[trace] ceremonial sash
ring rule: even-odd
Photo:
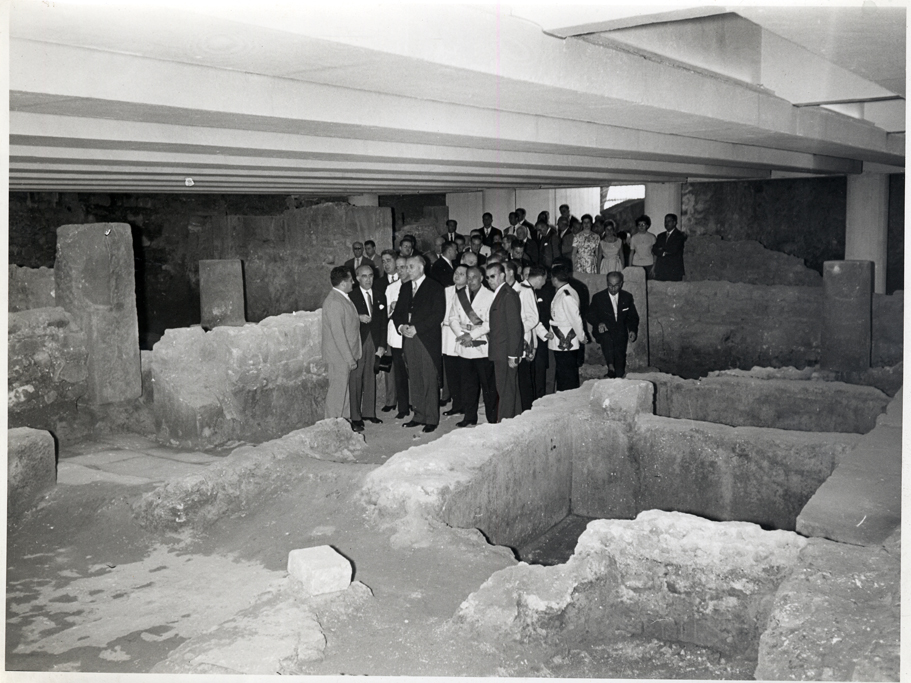
[[[456,292],[459,302],[472,325],[476,326],[482,324],[483,322],[473,309],[467,295],[467,287],[463,287]],[[486,340],[480,339],[470,340],[468,345],[474,347],[480,346],[486,344]]]

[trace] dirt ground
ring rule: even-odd
[[[392,532],[372,524],[358,495],[365,474],[396,452],[431,439],[390,420],[365,432],[368,446],[356,463],[306,462],[303,477],[240,515],[222,519],[201,533],[151,534],[134,523],[129,502],[152,488],[96,482],[78,486],[56,486],[36,509],[8,529],[6,670],[14,671],[147,673],[176,671],[169,653],[207,632],[230,639],[233,631],[224,624],[238,612],[286,586],[287,553],[296,548],[330,544],[354,564],[354,579],[368,586],[373,595],[350,609],[325,610],[317,616],[326,641],[323,659],[300,664],[292,673],[322,675],[573,677],[604,678],[750,678],[755,662],[726,662],[711,651],[651,641],[605,642],[491,645],[448,623],[461,602],[494,572],[517,562],[511,549],[478,545],[478,531],[444,529],[427,548],[394,549],[388,542]],[[453,429],[457,418],[446,418],[434,438]]]

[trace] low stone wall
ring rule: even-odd
[[[639,485],[638,509],[677,510],[716,520],[743,520],[779,529],[793,530],[801,509],[859,439],[858,435],[798,432],[754,427],[732,427],[705,422],[640,415],[631,436],[630,445],[638,463]]]
[[[280,315],[240,327],[219,327],[206,333],[200,327],[169,329],[153,349],[152,370],[156,424],[162,439],[193,447],[221,444],[232,440],[265,441],[312,424],[323,418],[328,381],[320,350],[321,311]]]
[[[663,371],[687,377],[699,377],[710,371],[731,368],[749,369],[755,366],[793,366],[798,368],[819,363],[820,347],[819,331],[821,322],[823,293],[821,287],[764,286],[716,281],[692,282],[664,282],[650,281],[648,285],[650,365]]]
[[[818,271],[808,268],[802,259],[777,251],[767,249],[756,240],[725,240],[715,235],[689,235],[685,247],[685,281],[719,280],[760,285],[822,286],[822,276]]]
[[[846,432],[863,434],[874,428],[877,416],[884,412],[890,400],[887,395],[873,387],[852,385],[841,382],[803,381],[726,376],[705,377],[699,380],[685,380],[675,376],[661,373],[638,373],[628,375],[629,379],[645,380],[655,384],[655,414],[672,418],[705,421],[733,426],[751,426],[811,432]]]
[[[496,425],[484,425],[444,436],[436,441],[397,454],[367,477],[363,498],[380,518],[393,520],[399,528],[396,543],[421,545],[425,540],[423,524],[439,520],[451,526],[480,529],[491,543],[516,547],[550,527],[568,514],[570,507],[572,456],[574,447],[597,440],[598,426],[588,415],[588,392],[579,391],[547,396],[539,400],[531,411]]]
[[[48,267],[30,268],[9,264],[8,312],[17,312],[37,308],[55,307],[55,278],[53,269]]]
[[[59,438],[67,440],[72,432],[83,432],[85,428],[77,414],[77,401],[87,393],[87,356],[85,335],[76,325],[71,315],[58,306],[8,313],[8,418],[10,427],[30,427],[52,431]]]
[[[55,485],[56,481],[56,451],[53,437],[49,432],[30,428],[9,428],[7,436],[7,514],[11,519],[20,515],[33,506],[41,493]]]
[[[302,476],[320,477],[310,459],[350,463],[354,458],[353,453],[365,448],[363,436],[354,433],[343,419],[329,419],[258,446],[243,446],[236,449],[222,461],[211,465],[202,473],[170,479],[132,503],[132,511],[138,523],[146,529],[177,530],[188,528],[202,529],[221,518],[252,508],[271,492],[286,487]],[[305,458],[308,466],[302,467]]]

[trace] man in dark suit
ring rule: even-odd
[[[361,264],[366,262],[372,264],[372,262],[364,256],[364,246],[362,242],[356,240],[352,245],[353,258],[346,261],[344,265],[351,273],[354,278],[357,270]]]
[[[530,222],[526,218],[527,213],[525,209],[521,207],[516,207],[516,213],[519,226],[520,225],[524,225],[528,231],[529,236],[534,237],[535,226]]]
[[[430,276],[445,288],[453,285],[453,278],[454,270],[457,265],[457,249],[455,243],[448,241],[443,243],[440,257],[432,265],[430,269]]]
[[[409,281],[402,286],[393,316],[393,322],[403,338],[404,357],[408,368],[409,392],[414,416],[404,427],[423,426],[423,432],[433,432],[439,424],[439,393],[442,368],[442,323],[446,315],[446,300],[444,287],[424,274],[425,262],[422,257],[410,257],[408,263]]]
[[[383,422],[376,415],[376,378],[374,367],[378,356],[385,354],[387,317],[385,298],[379,288],[374,286],[373,268],[369,262],[365,262],[357,270],[357,284],[353,289],[349,296],[357,311],[360,323],[360,336],[362,347],[362,353],[356,367],[349,376],[349,389],[351,422],[353,431],[364,431],[364,420],[376,424]]]
[[[462,237],[463,240],[466,240],[465,236],[457,232],[457,221],[453,219],[446,220],[446,223],[447,232],[443,236],[445,240],[451,242],[456,242],[457,237]]]
[[[493,218],[491,213],[485,212],[482,216],[482,227],[480,228],[481,232],[483,245],[489,247],[493,247],[494,243],[494,236],[498,234],[502,241],[503,234],[501,230],[492,226],[492,222]]]
[[[499,263],[494,263],[487,266],[487,282],[495,294],[490,309],[490,330],[488,336],[488,357],[493,362],[498,396],[497,422],[514,417],[522,412],[519,388],[518,371],[519,363],[524,353],[524,334],[519,295],[506,282],[505,267]]]
[[[654,279],[668,281],[682,281],[685,273],[683,256],[685,243],[687,236],[677,229],[677,215],[668,213],[665,217],[665,232],[658,235],[651,251],[655,254],[654,272]]]
[[[594,338],[599,342],[608,368],[608,377],[617,377],[621,378],[625,375],[627,344],[636,341],[639,322],[639,317],[631,293],[622,290],[623,274],[615,271],[607,274],[607,289],[599,292],[593,296],[585,318],[588,323],[592,325]]]
[[[550,329],[551,305],[555,291],[547,276],[547,272],[544,267],[535,265],[526,269],[525,281],[531,286],[534,291],[538,313],[538,323],[534,329],[537,341],[532,367],[533,401],[547,394],[547,373],[550,353],[547,342],[554,336]]]
[[[536,227],[538,235],[538,263],[546,268],[551,268],[556,260],[561,257],[560,240],[553,227],[540,220]]]

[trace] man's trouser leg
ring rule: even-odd
[[[326,398],[324,414],[325,418],[349,417],[350,413],[348,376],[350,371],[349,365],[328,364],[328,371],[329,386]]]
[[[393,348],[392,351],[396,390],[396,400],[399,413],[403,413],[407,414],[410,410],[409,406],[410,402],[408,372],[404,355],[404,349]]]
[[[556,390],[561,391],[574,389],[580,386],[576,351],[554,351],[556,370],[555,368]]]

